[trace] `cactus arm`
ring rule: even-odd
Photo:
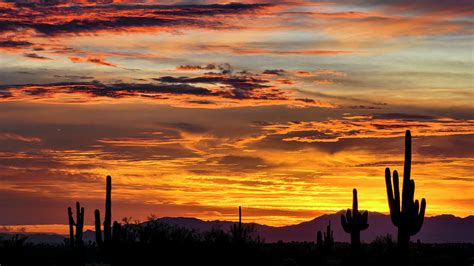
[[[360,229],[363,230],[367,229],[369,227],[368,220],[368,211],[364,211],[361,216],[361,225]]]
[[[84,208],[80,206],[80,202],[76,202],[76,212],[77,216],[76,223],[77,223],[76,230],[76,245],[79,247],[81,247],[83,243],[83,237],[82,239],[83,234],[84,214]]]
[[[69,242],[71,247],[73,248],[74,246],[74,226],[75,224],[73,216],[71,207],[68,207],[68,211],[69,229],[70,237]]]
[[[346,233],[350,233],[351,231],[349,226],[346,220],[346,217],[343,215],[341,215],[341,224],[343,228]]]
[[[412,230],[409,231],[410,235],[414,235],[418,233],[420,231],[424,221],[424,218],[426,206],[426,201],[423,197],[418,213],[418,208],[415,209],[414,214],[415,215],[414,220],[415,221]],[[417,205],[418,205],[418,200],[414,203]]]
[[[394,195],[394,200],[395,210],[398,216],[400,215],[400,200],[399,181],[399,175],[397,170],[396,169],[393,173],[393,177]]]
[[[426,202],[425,198],[422,198],[421,204],[419,217],[418,217],[422,224],[422,221],[423,223],[426,207]]]
[[[391,173],[389,168],[387,167],[385,170],[385,179],[387,195],[387,199],[390,211],[391,216],[393,222],[393,218],[396,214],[395,212],[396,210],[395,201],[393,192],[392,183]]]
[[[389,168],[387,167],[385,170],[385,178],[387,197],[390,210],[392,210],[393,202],[394,201],[393,197],[393,191],[391,177],[391,173]]]
[[[101,226],[100,217],[100,212],[97,208],[94,213],[95,217],[95,227],[96,239],[96,243],[99,247],[102,246],[103,243],[102,238]]]
[[[353,214],[349,208],[346,212],[346,219],[348,224],[351,225],[354,223]]]
[[[400,195],[399,191],[398,172],[394,170],[393,177],[393,189],[392,186],[391,176],[390,169],[386,167],[385,173],[385,177],[387,193],[387,197],[390,211],[390,214],[392,222],[395,226],[398,226],[400,218]]]

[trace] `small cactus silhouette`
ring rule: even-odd
[[[79,248],[83,246],[83,237],[84,215],[84,208],[80,206],[80,202],[76,202],[76,220],[74,220],[72,209],[71,207],[68,207],[69,232],[70,234],[69,245],[70,243],[71,248],[74,248],[75,246]],[[76,227],[76,231],[74,235],[74,226]]]
[[[345,232],[351,234],[351,246],[353,250],[359,249],[360,245],[360,232],[368,228],[369,226],[367,222],[368,220],[368,213],[367,211],[360,213],[358,209],[358,205],[357,190],[353,188],[353,200],[352,211],[348,209],[345,216],[341,214],[341,224]]]
[[[328,251],[330,251],[332,248],[334,243],[334,239],[333,232],[331,228],[331,222],[329,219],[329,223],[327,227],[326,226],[326,231],[324,234],[324,243]]]
[[[395,169],[393,173],[393,189],[392,186],[392,180],[390,169],[386,168],[385,173],[385,177],[388,201],[392,223],[398,228],[398,247],[404,252],[408,252],[410,236],[414,235],[419,232],[423,224],[426,205],[425,199],[423,198],[420,205],[418,200],[414,200],[415,184],[414,180],[410,179],[411,175],[411,161],[412,157],[411,150],[411,133],[407,129],[405,137],[405,155],[403,179],[402,196],[401,202],[400,203],[399,180],[398,173]]]

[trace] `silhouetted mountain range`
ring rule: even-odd
[[[309,221],[294,225],[279,227],[255,224],[257,232],[266,242],[276,242],[281,240],[285,242],[296,241],[316,241],[316,231],[325,229],[330,220],[333,225],[334,235],[335,241],[342,242],[350,242],[350,235],[344,232],[340,223],[340,217],[343,211],[333,214],[321,216]],[[419,239],[423,242],[428,243],[452,243],[457,242],[474,243],[474,216],[470,216],[462,218],[451,215],[438,215],[440,216],[425,217],[424,224],[420,232],[412,238],[412,241]],[[361,240],[365,242],[371,242],[378,236],[383,236],[390,233],[396,239],[396,229],[390,221],[390,216],[379,213],[373,212],[369,214],[369,228],[361,233]],[[219,227],[225,230],[230,228],[233,222],[223,221],[205,221],[194,218],[175,218],[166,217],[158,219],[163,222],[201,231],[207,231],[214,227]]]
[[[281,241],[285,242],[298,241],[315,241],[317,230],[324,230],[329,221],[333,224],[334,236],[336,242],[350,242],[350,235],[344,232],[340,224],[340,216],[343,211],[333,214],[323,215],[312,220],[298,224],[280,227],[276,227],[258,224],[254,224],[258,234],[268,243]],[[451,215],[438,215],[440,216],[426,217],[422,228],[420,232],[412,238],[412,242],[418,239],[425,243],[474,243],[474,216],[470,216],[462,218]],[[390,233],[396,240],[396,228],[392,224],[389,216],[381,213],[371,212],[369,215],[369,228],[361,233],[361,240],[366,243],[372,241],[378,236],[383,236]],[[201,232],[209,231],[213,228],[220,228],[224,230],[229,230],[234,223],[229,221],[206,221],[195,218],[173,217],[164,217],[157,220],[168,224],[172,224]],[[65,240],[63,236],[51,234],[31,234],[25,233],[28,237],[28,241],[35,243],[46,242],[56,244],[62,243]],[[90,230],[84,231],[84,242],[95,241],[95,232]]]

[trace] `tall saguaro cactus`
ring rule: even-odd
[[[231,228],[231,232],[234,240],[236,243],[241,244],[245,239],[244,232],[242,224],[242,215],[241,206],[239,206],[239,220],[238,224],[234,224]]]
[[[368,228],[369,226],[367,222],[368,220],[368,213],[369,212],[365,211],[361,214],[358,209],[358,205],[357,190],[353,188],[353,196],[352,211],[348,209],[345,216],[341,214],[341,224],[345,232],[351,234],[351,246],[353,250],[358,250],[360,246],[360,232]]]
[[[426,205],[425,199],[423,198],[420,205],[418,200],[414,201],[415,183],[413,179],[410,179],[411,175],[411,161],[412,157],[411,150],[411,133],[407,129],[405,137],[405,155],[403,179],[402,196],[401,202],[400,203],[399,180],[398,173],[395,169],[393,173],[393,189],[392,186],[392,180],[390,169],[386,168],[385,173],[385,177],[388,201],[392,223],[398,228],[398,245],[401,251],[408,251],[410,236],[414,235],[419,232],[423,224]]]
[[[84,215],[84,208],[80,206],[80,202],[76,202],[76,222],[74,219],[71,207],[68,207],[68,217],[69,223],[70,239],[69,243],[72,248],[74,248],[74,246],[78,247],[82,247],[83,245],[83,237]],[[74,235],[74,226],[76,227],[76,231]]]
[[[107,176],[106,181],[106,198],[105,207],[104,228],[104,242],[108,242],[111,241],[111,231],[112,227],[111,216],[111,191],[112,189],[111,176]]]
[[[96,209],[94,213],[95,215],[96,242],[98,246],[106,245],[110,244],[112,240],[112,236],[111,232],[112,228],[111,219],[112,221],[111,214],[111,193],[112,187],[111,180],[111,176],[107,176],[106,181],[106,191],[105,214],[103,228],[104,236],[102,241],[102,232],[100,226],[101,226],[100,217],[100,210]]]

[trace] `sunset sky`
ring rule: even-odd
[[[86,224],[93,225],[93,209],[104,208],[106,174],[113,177],[113,218],[118,221],[123,217],[145,220],[148,215],[196,217],[202,219],[237,220],[237,206],[243,206],[244,221],[273,225],[287,225],[309,220],[324,213],[332,213],[351,206],[352,188],[358,188],[360,209],[388,213],[384,176],[385,167],[403,170],[403,134],[409,128],[414,136],[412,177],[416,183],[415,197],[427,199],[427,216],[448,213],[463,217],[474,214],[474,76],[473,62],[474,4],[471,0],[305,1],[175,1],[44,1],[19,0],[0,2],[0,225],[40,225],[46,228],[67,223],[67,208],[79,200],[86,209]]]

